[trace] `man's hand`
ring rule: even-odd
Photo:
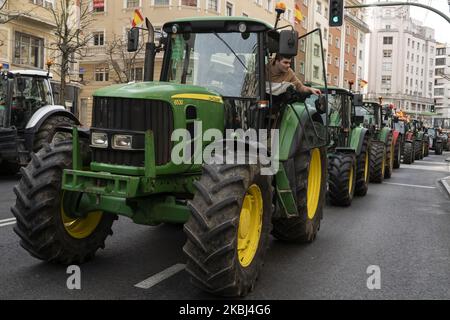
[[[308,91],[312,94],[317,95],[321,95],[321,90],[310,87],[307,89],[309,89]]]

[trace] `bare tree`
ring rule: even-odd
[[[60,60],[59,66],[58,70],[61,78],[60,87],[59,103],[65,106],[65,97],[67,76],[69,75],[70,67],[70,63],[76,63],[76,59],[86,56],[86,48],[92,37],[88,30],[94,20],[94,16],[89,6],[88,0],[58,0],[54,7],[48,8],[52,15],[56,26],[55,31],[55,42],[51,43],[50,47],[56,54],[56,58]]]
[[[132,70],[135,65],[137,60],[141,58],[141,54],[143,53],[144,45],[142,41],[140,46],[136,52],[129,53],[127,50],[127,45],[123,38],[115,35],[113,39],[107,43],[106,51],[108,58],[108,62],[114,71],[117,77],[115,81],[118,83],[126,83],[134,80],[132,76]]]

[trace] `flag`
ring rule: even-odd
[[[140,13],[139,9],[136,9],[134,13],[134,17],[132,22],[132,26],[133,28],[142,24],[144,20],[141,13]]]
[[[360,86],[361,88],[365,88],[367,86],[368,82],[362,79],[360,81]]]
[[[299,24],[303,19],[303,16],[301,12],[300,8],[298,4],[295,4],[295,13],[294,15],[295,19],[295,23]]]

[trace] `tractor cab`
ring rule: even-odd
[[[4,128],[12,126],[23,129],[33,114],[40,108],[45,106],[54,104],[53,96],[50,81],[51,76],[47,72],[41,71],[20,70],[11,72],[1,72],[0,97],[0,126]]]
[[[382,108],[380,104],[376,102],[364,102],[362,105],[355,108],[355,112],[357,119],[359,119],[364,128],[368,128],[373,134],[383,126],[383,121]]]

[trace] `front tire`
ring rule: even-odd
[[[390,179],[392,175],[394,167],[394,162],[395,146],[393,142],[393,135],[394,134],[390,133],[387,140],[386,149],[386,163],[385,174],[384,178],[386,179]]]
[[[200,181],[195,183],[197,191],[192,201],[188,204],[192,213],[191,217],[185,225],[184,230],[187,236],[187,241],[183,249],[187,257],[187,271],[190,275],[193,283],[204,290],[220,296],[244,296],[253,290],[258,276],[262,267],[271,230],[272,194],[271,178],[260,174],[260,165],[204,165],[203,174]]]
[[[384,179],[385,175],[386,161],[386,147],[384,143],[379,141],[375,141],[377,142],[372,142],[371,149],[370,161],[371,165],[370,172],[370,181],[376,183],[382,183]]]
[[[362,148],[357,158],[357,170],[355,190],[355,196],[365,196],[367,193],[369,184],[370,174],[370,139],[367,133],[364,138]]]
[[[117,216],[101,212],[86,212],[85,216],[77,218],[69,215],[69,208],[74,207],[69,204],[69,199],[73,199],[77,203],[81,202],[81,195],[61,190],[62,171],[71,167],[72,163],[72,140],[51,145],[46,145],[36,154],[32,154],[32,160],[27,167],[21,168],[22,178],[14,190],[17,197],[15,205],[11,209],[17,220],[14,230],[21,240],[20,245],[33,256],[41,260],[69,265],[70,264],[80,264],[93,258],[97,250],[105,246],[104,242],[107,236],[112,234],[111,226]]]
[[[273,236],[279,240],[289,242],[310,243],[314,241],[320,228],[320,224],[323,217],[323,206],[325,201],[326,191],[327,165],[326,148],[316,148],[314,149],[298,153],[294,158],[295,174],[295,185],[290,187],[295,191],[297,210],[300,216],[289,218],[278,218],[273,220]]]
[[[329,159],[329,170],[328,168],[329,176],[329,189],[328,194],[331,205],[342,206],[350,206],[353,199],[356,181],[356,166],[354,154],[339,154],[330,154]]]
[[[394,169],[399,169],[401,165],[401,136],[398,136],[395,146],[394,153]]]
[[[413,162],[414,156],[414,152],[413,143],[409,142],[405,142],[404,144],[403,157],[403,163],[406,164],[412,164]]]

